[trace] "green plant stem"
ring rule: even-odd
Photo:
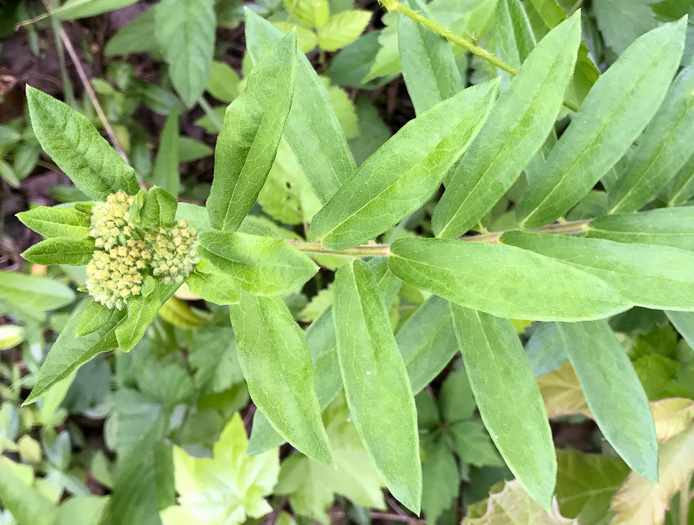
[[[300,251],[308,253],[328,255],[337,255],[357,257],[386,257],[390,255],[390,245],[386,244],[362,245],[344,250],[337,250],[326,248],[319,242],[308,242],[293,240],[285,240],[289,245]],[[583,232],[587,230],[587,226],[592,219],[569,222],[555,224],[543,227],[533,231],[533,233],[558,234],[567,234]],[[478,235],[464,237],[460,239],[461,241],[485,243],[497,243],[499,239],[504,232],[491,232]]]
[[[395,0],[380,0],[383,6],[389,11],[396,11],[429,29],[449,41],[455,44],[512,75],[516,76],[520,72],[512,66],[504,62],[485,49],[462,38],[446,28],[427,18],[409,7]],[[576,105],[568,100],[564,100],[563,105],[572,111],[577,112],[580,108]]]

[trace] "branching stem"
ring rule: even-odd
[[[300,251],[313,254],[332,255],[337,255],[357,257],[385,257],[390,255],[390,245],[386,244],[362,245],[344,250],[337,250],[324,247],[321,242],[308,242],[293,240],[285,240],[289,245]],[[581,233],[587,230],[587,226],[592,219],[587,220],[559,223],[546,226],[533,231],[532,233],[559,234]],[[504,232],[490,232],[477,235],[464,237],[460,239],[461,241],[485,243],[497,243],[499,239]]]

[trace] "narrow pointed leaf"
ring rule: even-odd
[[[464,88],[463,82],[450,45],[444,38],[418,23],[402,15],[398,23],[398,34],[403,76],[417,115],[421,114],[438,103],[453,96]],[[405,4],[428,18],[432,18],[425,4],[420,0],[405,0]]]
[[[274,162],[287,118],[292,104],[296,66],[296,34],[292,32],[262,58],[249,75],[247,87],[241,95],[229,105],[225,113],[223,126],[218,139],[215,151],[215,173],[207,206],[211,227],[225,231],[235,231],[253,206],[266,180]]]
[[[17,214],[17,218],[28,227],[47,238],[52,237],[67,237],[79,239],[84,238],[88,235],[90,226],[90,216],[75,209],[39,206]]]
[[[519,70],[536,45],[536,40],[531,25],[524,7],[520,0],[500,0],[497,5],[495,15],[495,30],[494,35],[495,55],[501,60]],[[506,88],[513,78],[511,74],[498,68],[498,72],[501,77],[501,84],[502,90]]]
[[[177,108],[172,108],[166,121],[161,133],[161,137],[153,170],[152,183],[166,190],[174,196],[178,196],[180,184],[179,171],[179,138],[180,134],[179,129],[179,112]]]
[[[510,246],[472,243],[452,240],[411,238],[398,240],[392,245],[389,265],[392,271],[402,279],[415,287],[427,290],[460,305],[503,317],[514,319],[577,321],[603,318],[628,309],[632,304],[624,299],[598,278],[546,257]]]
[[[578,379],[588,405],[601,431],[610,444],[632,469],[653,483],[658,483],[658,444],[653,418],[646,394],[624,349],[606,320],[580,323],[558,323],[564,347]]]
[[[528,229],[550,223],[565,213],[584,196],[594,185],[624,154],[651,119],[663,100],[669,84],[679,65],[683,50],[686,20],[666,24],[638,38],[596,82],[569,126],[550,154],[541,173],[531,180],[518,205],[517,214],[520,223]]]
[[[88,335],[99,329],[108,322],[112,315],[112,310],[106,306],[100,303],[94,301],[85,309],[81,315],[76,327],[76,335],[80,337]]]
[[[93,239],[88,237],[80,239],[74,239],[70,237],[53,237],[44,240],[32,246],[22,253],[22,257],[28,261],[37,264],[47,265],[54,264],[62,264],[78,266],[85,265],[90,261],[93,252],[95,248]]]
[[[15,304],[31,305],[31,309],[44,310],[52,310],[65,306],[75,300],[75,294],[71,288],[50,278],[30,275],[8,270],[0,272],[0,299]]]
[[[285,136],[305,174],[311,188],[322,202],[326,202],[333,194],[352,174],[356,167],[342,128],[330,103],[328,94],[323,83],[306,57],[302,53],[298,58],[294,99],[285,130]],[[247,48],[254,63],[258,63],[261,57],[279,42],[284,36],[283,32],[250,10],[246,9],[246,30]]]
[[[600,217],[590,222],[587,227],[589,237],[596,237],[624,243],[637,243],[670,246],[688,250],[694,250],[694,207],[681,207],[657,209],[645,212],[624,214]]]
[[[541,41],[525,61],[518,74],[499,98],[483,128],[470,147],[447,182],[446,191],[435,211],[432,221],[433,230],[438,237],[453,238],[460,236],[473,226],[494,206],[520,175],[523,169],[542,146],[551,130],[561,107],[575,65],[578,46],[580,42],[580,12],[555,28]]]
[[[334,309],[333,313],[339,362],[351,417],[368,453],[392,494],[409,509],[418,514],[421,506],[422,478],[416,410],[412,391],[405,366],[390,327],[387,310],[373,274],[364,261],[357,260],[338,269],[334,287]]]
[[[694,152],[676,175],[668,188],[667,194],[668,206],[679,206],[694,198]]]
[[[498,81],[492,81],[465,90],[453,97],[440,103],[407,124],[360,167],[358,171],[335,193],[331,199],[313,218],[312,231],[328,248],[341,249],[348,248],[374,238],[426,203],[438,188],[448,171],[465,151],[484,123],[491,109],[498,90]]]
[[[540,392],[516,332],[510,321],[452,304],[453,322],[471,388],[484,423],[494,443],[510,469],[532,498],[546,508],[551,506],[557,467],[551,431]]]
[[[122,189],[132,196],[139,191],[139,186],[133,169],[127,165],[109,144],[97,131],[88,119],[65,104],[34,88],[27,86],[27,98],[33,131],[44,150],[58,166],[75,184],[82,192],[94,199],[105,200],[108,195]]]
[[[155,289],[145,297],[144,295],[133,296],[127,300],[127,315],[123,320],[116,328],[116,336],[119,348],[125,351],[130,351],[144,336],[146,329],[154,320],[161,308],[178,288],[181,284],[168,284],[158,283]]]
[[[640,139],[636,151],[623,176],[619,180],[616,188],[610,195],[610,213],[620,213],[636,211],[655,197],[677,174],[694,152],[694,62],[682,70],[672,85],[662,105]]]
[[[234,330],[239,361],[253,401],[269,420],[275,429],[297,449],[311,458],[329,465],[334,464],[316,395],[311,358],[303,331],[294,320],[283,300],[277,297],[259,297],[244,291],[239,304],[230,306],[231,320]]]
[[[694,310],[694,253],[684,250],[662,246],[627,244],[601,239],[590,239],[556,235],[510,232],[501,236],[500,243],[518,247],[567,264],[601,279],[625,299],[637,305],[655,309]]]
[[[234,232],[205,232],[200,235],[200,245],[198,249],[201,256],[235,279],[243,289],[264,296],[286,294],[301,286],[317,272],[318,268],[307,256],[293,248],[282,240]]]

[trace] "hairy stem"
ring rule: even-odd
[[[289,245],[300,251],[308,253],[328,255],[339,255],[357,257],[386,257],[390,255],[390,245],[386,244],[362,245],[344,250],[335,250],[324,247],[321,242],[308,242],[293,240],[285,240]],[[592,219],[587,220],[559,223],[546,226],[532,231],[532,233],[561,234],[581,233],[587,230],[587,226]],[[497,243],[499,239],[505,232],[490,232],[482,234],[464,237],[460,239],[461,241],[485,243]]]
[[[514,76],[520,72],[517,69],[501,60],[485,49],[462,38],[446,28],[429,19],[407,6],[395,0],[379,0],[388,11],[396,11],[429,29],[453,43],[469,51],[477,56]],[[571,101],[564,100],[563,105],[572,111],[577,112],[580,108]]]

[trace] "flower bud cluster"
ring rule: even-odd
[[[151,266],[153,275],[158,277],[165,284],[181,283],[192,271],[194,267],[200,260],[194,245],[197,239],[197,229],[188,227],[187,221],[181,220],[172,228],[161,227],[155,232],[149,232],[144,239],[149,242],[152,249],[152,257]]]
[[[141,294],[146,275],[153,275],[166,284],[182,283],[200,260],[194,245],[197,240],[197,230],[189,227],[186,221],[180,221],[170,227],[158,226],[148,231],[139,230],[130,220],[129,213],[135,198],[122,191],[108,196],[107,201],[98,203],[93,207],[90,234],[95,240],[95,250],[87,269],[87,291],[99,302],[110,308],[122,309],[129,297]]]

